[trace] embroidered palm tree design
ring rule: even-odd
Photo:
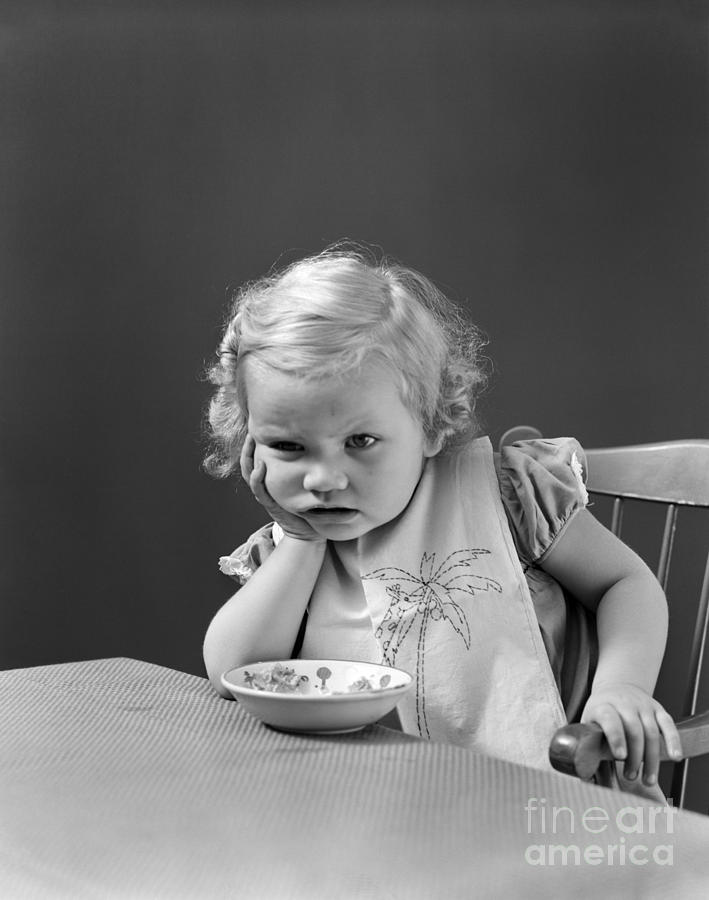
[[[440,564],[436,565],[436,553],[423,552],[418,574],[395,567],[382,567],[363,575],[362,578],[391,582],[384,588],[391,602],[375,634],[382,647],[384,664],[395,666],[398,652],[409,633],[417,642],[415,682],[417,723],[420,735],[429,738],[430,734],[426,717],[424,686],[424,664],[426,632],[430,621],[447,621],[462,640],[466,649],[470,650],[470,627],[464,610],[456,598],[463,593],[473,597],[480,592],[494,591],[501,594],[501,583],[491,578],[475,574],[470,567],[481,555],[489,555],[490,551],[483,548],[471,548],[453,551]]]

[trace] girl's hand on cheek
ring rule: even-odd
[[[679,735],[672,719],[660,704],[638,686],[624,682],[603,683],[593,689],[581,718],[582,723],[594,722],[600,725],[617,760],[625,760],[624,776],[630,780],[636,779],[642,766],[644,783],[649,786],[657,783],[662,737],[669,753],[675,759],[681,758],[681,749]]]
[[[274,521],[278,523],[286,535],[300,540],[315,541],[326,541],[303,518],[285,510],[275,501],[268,491],[265,483],[266,473],[266,465],[263,460],[257,458],[255,440],[248,434],[241,453],[240,461],[242,475],[249,486],[255,499],[265,508]]]

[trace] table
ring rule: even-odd
[[[648,803],[556,773],[526,769],[444,744],[423,741],[377,725],[354,734],[328,737],[290,735],[269,729],[243,711],[237,703],[219,698],[205,679],[132,659],[108,659],[0,672],[0,898],[79,898],[293,900],[483,898],[690,898],[709,897],[709,819],[690,812],[660,811]]]

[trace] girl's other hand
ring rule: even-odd
[[[637,779],[642,765],[643,781],[649,787],[657,783],[662,736],[671,759],[681,759],[681,747],[679,735],[671,717],[658,702],[638,686],[624,682],[603,683],[594,688],[584,709],[581,719],[582,724],[593,722],[600,725],[617,760],[625,760],[624,776],[631,781]]]
[[[266,475],[266,466],[264,461],[255,459],[256,442],[250,434],[248,434],[241,453],[240,462],[242,475],[249,486],[255,499],[265,508],[274,521],[280,525],[286,535],[301,540],[316,541],[326,540],[314,530],[305,519],[283,509],[271,496],[266,487],[265,481]]]

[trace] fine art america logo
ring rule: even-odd
[[[530,843],[525,850],[525,861],[532,866],[561,866],[598,865],[617,866],[673,865],[673,843],[667,841],[667,835],[673,834],[673,817],[676,811],[672,806],[626,806],[611,814],[600,806],[589,807],[579,814],[565,806],[549,806],[545,798],[530,797],[525,808],[528,834],[542,840],[538,843]]]

